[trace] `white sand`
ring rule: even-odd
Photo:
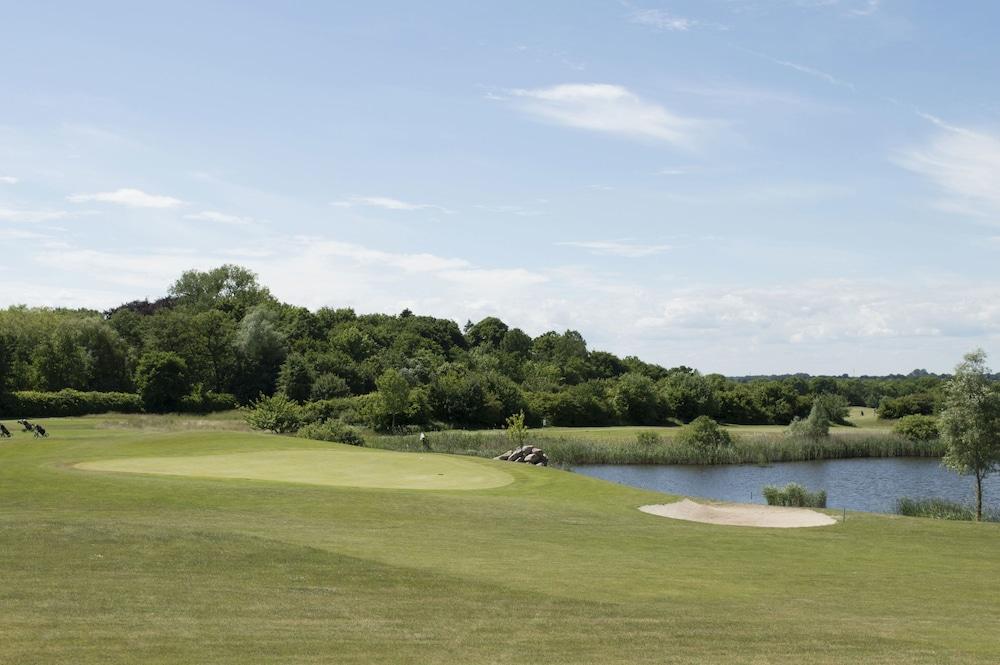
[[[676,519],[720,525],[780,528],[810,527],[831,525],[836,523],[835,519],[827,515],[809,509],[745,504],[713,505],[704,505],[685,499],[676,503],[640,506],[639,510],[654,515]]]

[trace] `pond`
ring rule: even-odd
[[[974,502],[974,478],[956,474],[942,467],[938,458],[904,458],[827,459],[820,461],[778,463],[771,465],[587,465],[574,467],[575,472],[623,484],[675,494],[746,503],[765,503],[761,492],[764,486],[797,482],[812,490],[826,490],[828,497],[828,507],[871,512],[893,513],[897,498],[942,498],[963,503]],[[1000,508],[1000,477],[992,475],[984,483],[984,506]]]

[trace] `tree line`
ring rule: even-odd
[[[942,401],[944,378],[923,372],[891,377],[812,377],[801,375],[736,380],[682,366],[667,367],[590,348],[579,331],[552,331],[533,337],[493,316],[461,327],[454,321],[415,314],[407,309],[398,314],[358,314],[348,307],[313,310],[278,301],[250,270],[233,264],[206,271],[185,271],[161,299],[128,302],[107,311],[14,307],[0,311],[0,392],[65,390],[139,394],[147,411],[170,411],[189,405],[219,408],[277,394],[345,419],[383,429],[419,426],[497,427],[511,414],[524,412],[529,423],[558,425],[669,424],[706,416],[728,423],[783,425],[808,414],[817,395],[840,395],[850,404],[875,408],[888,417],[936,412]]]

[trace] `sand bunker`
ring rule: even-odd
[[[743,504],[735,504],[718,506],[701,504],[685,499],[676,503],[640,506],[639,510],[651,514],[676,519],[721,525],[779,528],[814,527],[835,524],[836,520],[829,516],[809,509]]]

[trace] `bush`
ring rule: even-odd
[[[764,487],[763,494],[769,505],[778,506],[808,507],[825,508],[827,503],[827,496],[825,491],[810,492],[800,484],[790,483],[781,488],[769,485]]]
[[[365,446],[365,441],[357,430],[338,421],[330,420],[320,423],[314,423],[303,426],[298,431],[297,435],[304,438],[341,443],[358,446]]]
[[[679,444],[709,450],[729,447],[733,444],[732,436],[713,419],[707,416],[699,416],[679,432],[676,438]]]
[[[6,395],[0,405],[0,414],[8,418],[31,418],[77,416],[112,412],[125,413],[139,413],[144,409],[139,395],[132,393],[110,392],[84,392],[71,389],[65,389],[55,392],[31,391],[19,391]]]
[[[893,427],[893,431],[909,440],[916,442],[921,442],[932,441],[939,438],[940,435],[936,418],[932,416],[920,415],[909,415],[903,417],[896,422]]]
[[[829,434],[830,420],[825,409],[823,404],[819,402],[814,402],[810,412],[806,419],[794,418],[786,431],[786,436],[800,438],[815,440],[826,438]]]
[[[939,519],[972,521],[976,521],[976,512],[973,506],[936,498],[926,499],[913,499],[904,497],[897,500],[896,509],[897,514],[914,517],[922,517]],[[1000,510],[984,510],[983,521],[1000,522]]]
[[[662,442],[661,436],[656,431],[642,431],[637,434],[637,442],[640,446],[649,447],[660,445]]]
[[[813,401],[813,405],[823,412],[829,422],[844,425],[850,424],[847,419],[849,415],[849,405],[848,401],[844,396],[834,393],[824,393],[816,396]]]
[[[176,410],[180,405],[183,397],[191,392],[192,386],[188,378],[187,364],[178,354],[171,352],[151,352],[142,356],[136,370],[135,381],[146,410],[157,412]]]
[[[245,420],[252,428],[269,431],[276,433],[289,433],[297,431],[303,424],[302,407],[282,393],[269,397],[262,396],[245,409]]]
[[[211,412],[232,410],[238,408],[238,402],[234,395],[227,393],[217,393],[212,391],[204,392],[197,390],[182,399],[179,405],[179,411],[189,413],[205,414]]]

